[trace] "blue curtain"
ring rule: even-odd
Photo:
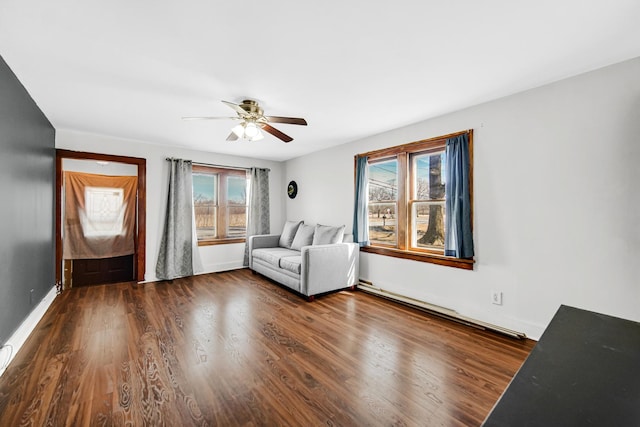
[[[445,255],[460,258],[472,258],[474,254],[474,249],[471,225],[471,209],[469,179],[470,168],[468,134],[463,134],[448,139],[446,143],[445,155],[446,175],[446,204],[445,208],[446,216]]]
[[[368,194],[368,157],[358,157],[356,161],[355,201],[354,206],[353,229],[354,242],[359,243],[360,246],[365,246],[369,244],[369,234],[367,210]]]

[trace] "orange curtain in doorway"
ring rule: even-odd
[[[136,211],[136,198],[137,176],[110,176],[66,171],[64,175],[65,194],[64,213],[63,259],[88,259],[117,257],[135,253],[134,242]]]

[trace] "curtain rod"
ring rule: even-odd
[[[192,161],[192,164],[199,166],[219,167],[222,168],[239,170],[243,170],[248,171],[252,169],[250,168],[244,167],[232,166],[216,164],[205,163]],[[169,161],[175,159],[173,158],[167,157],[165,160]],[[268,168],[263,168],[269,171],[271,170]]]

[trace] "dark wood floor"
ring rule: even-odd
[[[479,426],[534,345],[533,341],[520,341],[454,323],[360,292],[345,291],[322,296],[311,303],[263,278],[243,270],[157,283],[105,285],[71,289],[59,296],[0,379],[0,426],[100,426],[279,425],[330,426],[393,425],[426,426]]]

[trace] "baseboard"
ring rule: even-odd
[[[357,287],[358,289],[413,307],[447,319],[480,329],[491,330],[514,338],[521,339],[527,338],[525,333],[506,328],[493,324],[464,316],[454,310],[402,295],[376,287],[372,284],[361,279]]]
[[[234,262],[221,263],[211,264],[204,265],[201,271],[194,273],[194,276],[206,274],[215,273],[234,270],[245,268],[246,267],[242,265],[242,261],[238,261]],[[161,281],[160,279],[154,276],[137,283],[146,284]]]
[[[214,273],[240,269],[245,268],[242,264],[242,260],[240,261],[222,263],[208,264],[203,266],[203,270],[197,273],[195,275]]]
[[[49,307],[55,299],[57,295],[55,285],[51,289],[40,302],[31,312],[0,350],[0,376],[3,374],[7,367],[21,348],[35,328],[46,312]]]

